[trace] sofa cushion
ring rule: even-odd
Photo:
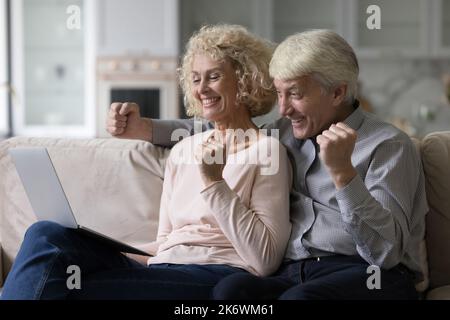
[[[450,285],[446,286],[445,286],[437,288],[432,290],[427,293],[426,298],[428,300],[450,300]]]
[[[144,141],[115,139],[83,139],[13,138],[0,143],[0,180],[3,187],[0,191],[0,242],[3,248],[3,276],[8,272],[21,244],[25,230],[36,220],[29,202],[7,150],[17,146],[42,146],[47,148],[70,204],[79,223],[112,237],[123,241],[131,245],[144,245],[156,238],[162,182],[164,174],[164,161],[168,155],[169,151]]]
[[[446,285],[450,285],[450,182],[450,132],[435,132],[427,136],[422,140],[421,153],[426,179],[426,192],[430,210],[426,218],[426,237],[430,283],[430,288]]]

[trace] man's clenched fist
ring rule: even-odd
[[[111,104],[106,123],[106,130],[113,136],[126,139],[139,139],[151,142],[152,140],[152,130],[151,119],[144,118],[140,116],[139,106],[135,103],[129,102],[122,103],[116,102]]]
[[[316,140],[320,147],[319,156],[329,171],[332,178],[337,189],[341,188],[348,184],[356,175],[357,173],[351,162],[351,157],[354,149],[357,136],[355,130],[341,122],[336,124],[332,124],[329,129],[322,132],[322,134],[318,135]]]

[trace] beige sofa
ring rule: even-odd
[[[17,253],[25,231],[35,220],[32,210],[14,167],[7,153],[7,149],[18,146],[42,146],[47,147],[73,209],[81,223],[113,237],[120,239],[132,245],[143,245],[153,240],[156,235],[159,205],[165,161],[169,150],[141,141],[113,139],[96,139],[84,140],[17,137],[0,142],[0,287],[8,272]],[[430,206],[430,211],[427,217],[426,249],[422,248],[425,269],[429,276],[417,287],[429,299],[450,299],[450,131],[430,134],[421,141],[416,141],[421,152],[426,178],[427,194]]]

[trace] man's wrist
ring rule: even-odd
[[[357,173],[356,169],[352,166],[349,167],[344,169],[333,171],[331,172],[331,176],[335,185],[336,189],[340,189],[344,187],[352,181],[353,179],[357,174]]]
[[[142,139],[143,140],[150,142],[153,142],[153,130],[152,121],[150,118],[146,118],[142,117],[142,125],[143,123],[142,134],[143,134]]]

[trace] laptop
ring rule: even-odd
[[[50,157],[46,148],[42,147],[17,147],[9,149],[9,153],[12,158],[27,195],[34,212],[38,220],[42,220],[51,221],[96,239],[115,248],[119,251],[124,252],[147,256],[152,256],[143,251],[88,228],[78,223],[67,198]]]

